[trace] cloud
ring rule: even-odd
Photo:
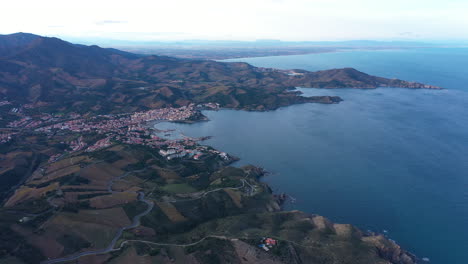
[[[128,23],[128,21],[116,20],[101,20],[103,21],[98,21],[94,23],[97,25],[101,25],[118,24],[123,24]]]

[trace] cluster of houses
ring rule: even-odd
[[[110,146],[112,144],[111,141],[111,137],[106,137],[106,138],[99,140],[94,144],[86,149],[87,152],[92,152],[97,150],[103,148]]]
[[[58,161],[59,159],[62,155],[63,154],[56,154],[54,155],[53,155],[49,158],[48,163],[52,163]]]
[[[9,105],[12,103],[8,101],[0,101],[0,106]]]
[[[15,107],[11,109],[10,112],[13,113],[19,113],[20,112],[20,108],[17,108]]]
[[[199,104],[198,103],[197,108],[202,109],[209,110],[213,110],[218,111],[220,107],[220,104],[218,103],[206,103],[204,104]]]
[[[301,73],[293,71],[290,71],[286,73],[287,75],[292,76],[303,76],[304,74],[305,73]]]
[[[138,112],[131,115],[102,115],[89,120],[81,119],[79,118],[62,122],[58,122],[50,125],[37,128],[36,131],[49,133],[53,130],[70,130],[76,132],[94,131],[102,134],[103,133],[116,132],[119,134],[123,134],[132,131],[138,130],[143,131],[147,129],[145,123],[150,121],[159,120],[180,121],[185,120],[193,116],[197,111],[194,105],[190,105],[177,108],[164,108],[151,110],[144,112]],[[12,127],[20,127],[26,124],[31,118],[27,117],[28,119],[20,123],[11,123]]]
[[[60,120],[60,118],[59,117],[55,117],[49,114],[42,114],[38,119],[34,119],[28,116],[23,116],[21,119],[10,122],[7,126],[7,127],[16,128],[35,128],[40,126],[44,124],[44,122],[55,122]]]
[[[0,133],[0,143],[5,143],[9,142],[16,133]]]
[[[278,242],[278,241],[272,238],[268,238],[264,237],[260,240],[260,245],[259,243],[258,247],[266,251],[268,251],[274,247],[277,246]]]
[[[180,158],[191,154],[191,152],[189,152],[189,150],[182,149],[184,150],[180,150],[172,148],[170,149],[164,150],[160,149],[159,154],[169,160],[176,158]]]
[[[69,145],[73,152],[78,151],[83,149],[88,145],[83,141],[83,137],[81,135],[78,139],[71,141]]]
[[[65,116],[61,116],[46,114],[36,117],[23,116],[21,119],[11,122],[8,126],[14,128],[28,128],[35,129],[36,132],[41,132],[51,135],[58,130],[68,130],[79,133],[90,131],[105,135],[106,137],[89,146],[84,142],[82,137],[68,143],[73,152],[85,149],[90,152],[110,146],[114,140],[129,144],[145,145],[155,148],[168,147],[159,151],[160,154],[169,160],[176,158],[188,157],[198,160],[204,155],[208,153],[212,153],[218,155],[225,160],[231,159],[225,152],[220,152],[197,144],[198,139],[187,138],[180,140],[165,140],[152,133],[152,128],[147,125],[146,122],[157,120],[181,121],[186,120],[199,113],[200,109],[205,109],[218,110],[220,105],[216,103],[196,104],[175,108],[169,107],[130,114],[110,115],[101,115],[91,118],[83,118],[81,115],[73,113]],[[0,134],[0,144],[11,140],[12,134]],[[52,162],[59,158],[59,156],[51,158]]]
[[[159,150],[159,154],[169,160],[176,158],[180,158],[185,157],[193,158],[194,160],[198,160],[207,153],[212,153],[217,155],[225,160],[231,159],[227,153],[218,151],[214,149],[210,149],[205,146],[196,145],[196,142],[193,140],[186,139],[184,140],[178,140],[168,141],[169,143],[167,149],[163,149]]]
[[[151,110],[144,112],[138,112],[131,115],[131,121],[136,122],[146,122],[156,120],[162,120],[177,121],[189,119],[191,117],[196,113],[195,105],[191,104],[187,106],[183,106],[179,108],[174,108],[170,107]]]
[[[205,149],[206,151],[206,147],[202,146],[197,147],[193,149],[189,148],[188,150],[186,147],[183,143],[188,141],[184,140],[183,142],[178,141],[172,141],[168,148],[165,150],[163,149],[159,150],[159,154],[169,160],[176,158],[180,158],[188,156],[188,157],[193,158],[197,160],[204,154]]]
[[[7,126],[12,128],[25,127],[31,122],[32,118],[27,116],[22,118],[21,119],[10,122]]]
[[[20,119],[9,123],[7,127],[16,128],[36,128],[36,132],[44,132],[49,133],[53,130],[71,130],[76,132],[95,131],[99,133],[115,132],[116,130],[129,127],[136,127],[143,129],[144,123],[151,121],[158,120],[181,121],[186,120],[197,114],[199,110],[193,103],[189,105],[176,108],[170,107],[150,110],[143,112],[139,112],[129,115],[102,115],[97,118],[88,120],[82,119],[80,114],[72,113],[65,117],[53,116],[49,114],[44,114],[34,119],[28,116],[24,116]],[[210,109],[218,109],[220,104],[210,103],[199,105]],[[20,108],[13,108],[10,112],[18,113]],[[8,101],[0,101],[0,104],[8,104]],[[59,122],[65,119],[68,121]]]

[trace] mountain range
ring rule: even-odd
[[[297,87],[341,88],[345,87],[360,88],[375,88],[383,86],[415,88],[439,88],[433,86],[372,76],[350,68],[313,72],[301,70],[288,71],[272,69],[258,68],[245,63],[231,63],[202,60],[180,59],[163,56],[145,56],[112,49],[74,44],[55,38],[44,37],[25,33],[17,33],[9,35],[0,35],[0,97],[19,104],[32,104],[44,111],[111,112],[134,111],[169,106],[182,106],[191,103],[215,102],[226,108],[253,110],[270,110],[292,104],[309,102],[332,103],[340,102],[341,98],[328,96],[314,97],[304,97],[289,91]]]

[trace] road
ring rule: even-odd
[[[212,235],[208,235],[210,236],[206,236],[195,242],[185,244],[161,243],[148,241],[142,240],[127,240],[123,241],[120,247],[115,249],[114,251],[117,251],[122,249],[127,243],[136,242],[159,246],[171,246],[184,247],[188,247],[196,245],[206,240],[206,239],[213,238],[218,239],[235,241],[239,239],[235,238],[229,238],[224,236]]]
[[[145,194],[142,192],[138,192],[138,200],[143,202],[147,204],[146,210],[139,214],[133,217],[132,223],[130,225],[122,227],[119,229],[110,243],[106,248],[92,251],[87,251],[68,256],[66,257],[48,260],[41,262],[41,264],[50,264],[71,261],[78,259],[85,256],[104,254],[109,253],[116,250],[114,248],[117,242],[126,230],[138,227],[140,225],[140,221],[142,217],[150,213],[154,206],[153,201],[145,199]],[[112,193],[117,193],[112,188],[114,182],[123,178],[129,175],[129,174],[142,171],[141,169],[137,171],[127,172],[120,176],[109,181],[108,186],[108,191]]]
[[[121,250],[126,243],[133,242],[138,242],[161,246],[175,246],[186,247],[195,245],[204,241],[209,238],[213,238],[229,240],[238,240],[234,238],[229,238],[222,236],[210,235],[212,236],[207,236],[195,242],[186,244],[180,244],[158,243],[149,241],[137,240],[127,240],[122,243],[119,248],[114,248],[117,242],[120,238],[125,230],[131,229],[140,226],[140,219],[144,216],[150,213],[154,206],[154,203],[150,200],[145,199],[145,194],[142,192],[138,192],[138,200],[143,202],[147,204],[147,209],[143,212],[139,214],[134,217],[131,224],[127,226],[120,228],[117,232],[113,239],[110,243],[106,248],[92,251],[87,251],[68,256],[66,257],[48,260],[41,262],[41,264],[51,264],[64,262],[76,260],[80,258],[85,256],[105,254],[115,251]],[[234,190],[243,188],[246,183],[252,188],[253,188],[245,179],[241,179],[242,185],[238,187],[224,188],[218,188],[204,193],[197,198],[190,200],[195,200],[204,197],[210,193],[219,191],[225,189],[230,189]],[[141,170],[127,172],[118,177],[111,179],[108,183],[108,191],[112,193],[118,193],[112,189],[113,183],[127,176],[132,173],[139,172],[143,171],[144,169]],[[189,201],[187,200],[180,200],[183,201]]]
[[[201,193],[198,197],[189,199],[173,200],[169,202],[175,203],[178,202],[184,202],[197,200],[202,198],[206,196],[211,193],[227,189],[234,190],[236,190],[244,188],[246,183],[250,186],[251,186],[245,179],[241,179],[242,185],[237,187],[224,187],[215,189],[205,192]],[[249,194],[250,195],[251,191]]]

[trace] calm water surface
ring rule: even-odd
[[[250,163],[264,167],[274,173],[263,179],[277,191],[285,192],[296,198],[297,202],[288,207],[324,215],[336,222],[355,224],[362,228],[381,232],[388,229],[388,236],[419,256],[431,258],[431,263],[444,264],[468,264],[468,49],[428,49],[422,50],[354,52],[240,59],[256,66],[283,68],[300,68],[314,70],[342,67],[352,67],[373,74],[429,83],[449,88],[441,91],[384,88],[372,90],[335,89],[301,89],[307,95],[340,95],[345,101],[335,105],[308,104],[292,106],[269,112],[249,112],[226,110],[205,113],[211,121],[191,125],[164,123],[156,125],[161,129],[175,128],[191,136],[215,136],[205,143],[240,157],[239,165]]]

